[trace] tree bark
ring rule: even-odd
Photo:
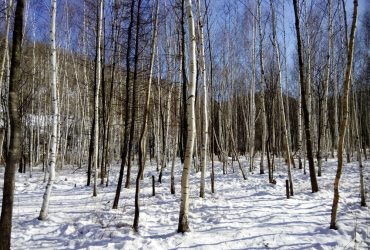
[[[179,118],[180,111],[180,107],[181,93],[182,92],[178,91],[178,100],[176,101],[175,114],[175,119],[180,121],[176,122],[178,121],[175,122],[175,131],[174,136],[175,136],[172,155],[171,175],[171,181],[170,188],[171,194],[175,194],[175,166],[176,154],[178,149],[179,139],[178,140],[179,136],[178,134],[179,132],[179,128],[181,121]]]
[[[199,59],[201,71],[203,77],[202,82],[203,80],[203,107],[202,105],[203,113],[202,139],[201,156],[201,171],[200,192],[200,197],[205,198],[205,179],[207,160],[208,138],[208,100],[207,79],[205,61],[205,52],[204,39],[203,24],[203,20],[200,9],[201,8],[199,0],[197,0],[197,9],[198,21],[200,36],[200,61]]]
[[[260,174],[264,174],[264,159],[266,140],[266,128],[267,130],[266,110],[265,99],[264,90],[266,86],[264,67],[264,63],[263,44],[262,30],[261,23],[261,0],[258,0],[258,23],[259,33],[259,37],[260,57],[259,55],[260,62],[261,86],[262,89],[261,94],[261,105],[262,113],[261,111],[262,129],[262,138],[261,145],[262,149],[261,153],[260,172]],[[272,181],[271,179],[270,182]]]
[[[195,102],[196,76],[197,72],[196,61],[196,43],[195,28],[192,7],[192,0],[187,0],[187,11],[189,32],[189,36],[190,70],[189,69],[190,74],[188,88],[188,92],[186,101],[187,107],[186,111],[187,129],[187,135],[185,155],[184,164],[181,181],[181,198],[179,218],[178,228],[178,232],[184,233],[190,231],[188,218],[189,214],[189,177],[192,158],[194,145],[195,133],[195,112],[194,107]]]
[[[357,15],[358,1],[354,0],[353,3],[354,8],[353,9],[352,24],[349,43],[348,42],[347,60],[346,69],[344,77],[343,85],[342,104],[342,118],[340,122],[339,132],[338,147],[338,165],[334,183],[334,195],[332,207],[331,216],[330,229],[337,229],[336,219],[339,200],[339,185],[342,172],[343,164],[343,156],[344,140],[346,131],[348,115],[349,111],[349,94],[351,82],[352,66],[353,62],[354,44],[356,28],[357,20]]]
[[[256,132],[255,125],[256,107],[255,103],[256,81],[256,35],[257,27],[256,21],[253,21],[253,29],[252,34],[253,32],[252,47],[252,78],[250,90],[249,99],[250,104],[249,107],[250,111],[249,126],[249,145],[250,173],[254,168],[254,156],[255,134],[255,130]],[[260,172],[261,174],[261,170],[260,168]]]
[[[278,95],[279,107],[280,111],[281,121],[283,128],[282,130],[283,134],[283,144],[285,148],[286,155],[289,184],[290,195],[292,196],[294,195],[291,168],[291,158],[289,142],[287,125],[286,116],[284,108],[284,104],[283,100],[281,80],[280,58],[280,54],[277,42],[276,31],[275,14],[275,10],[273,6],[272,0],[270,0],[270,3],[272,15],[272,19],[273,39],[273,45],[275,50],[276,60],[278,71],[278,77],[277,81],[278,85],[277,87]]]
[[[306,138],[307,157],[309,162],[309,168],[312,192],[318,192],[319,188],[317,182],[314,163],[313,154],[313,149],[311,137],[310,124],[310,113],[308,108],[307,99],[307,95],[306,91],[307,87],[306,80],[304,74],[304,66],[302,50],[301,37],[299,21],[298,2],[297,0],[293,0],[295,19],[295,24],[297,40],[298,53],[299,65],[300,84],[302,104],[304,122]]]
[[[326,57],[325,78],[323,85],[324,93],[324,98],[322,106],[321,115],[322,115],[319,119],[319,130],[318,149],[317,153],[318,169],[318,176],[322,176],[322,166],[323,150],[325,150],[326,140],[326,135],[325,135],[327,128],[327,122],[328,118],[327,114],[328,110],[327,107],[328,95],[328,91],[330,79],[331,55],[332,34],[331,17],[331,0],[328,0],[328,45]]]
[[[94,179],[93,196],[97,196],[97,189],[98,167],[98,154],[99,132],[99,95],[100,87],[102,79],[101,74],[102,73],[101,68],[102,67],[101,62],[101,46],[102,26],[103,12],[104,14],[103,7],[103,0],[100,0],[98,4],[97,23],[96,51],[95,72],[95,76],[94,99],[94,115],[93,132],[94,136],[93,149],[94,173]]]
[[[5,32],[4,37],[5,35],[4,44],[4,48],[2,58],[2,63],[0,69],[0,96],[2,96],[2,92],[4,79],[4,71],[9,72],[9,43],[8,39],[9,35],[11,16],[13,4],[13,0],[9,0],[6,10],[5,23],[6,23],[5,28]],[[4,140],[6,132],[5,130],[2,135],[2,139],[0,145],[0,162],[3,158],[3,151],[4,145],[3,147],[4,142],[6,142],[9,140]],[[0,115],[0,119],[2,115]]]
[[[138,160],[139,168],[136,180],[135,205],[135,211],[133,227],[137,233],[138,230],[140,211],[139,197],[140,191],[140,179],[143,173],[145,167],[146,149],[147,134],[148,120],[148,114],[150,106],[151,87],[152,83],[153,75],[154,62],[156,46],[157,38],[158,15],[159,9],[159,5],[158,0],[156,0],[156,12],[154,22],[154,28],[152,36],[150,56],[150,70],[147,91],[146,96],[146,100],[144,108],[144,112],[143,123],[142,127],[139,141],[139,145]]]
[[[9,1],[6,8],[5,25],[5,32],[4,36],[5,36],[4,42],[4,46],[0,70],[0,97],[3,84],[4,74],[6,62],[9,60],[9,43],[8,39],[9,35],[11,16],[13,5],[13,0],[9,0]],[[1,158],[1,154],[0,156]]]
[[[45,191],[43,198],[43,202],[38,219],[41,220],[46,220],[48,217],[48,209],[51,193],[55,178],[55,169],[57,152],[58,144],[57,132],[58,128],[58,118],[59,114],[58,107],[57,84],[57,74],[58,68],[57,63],[55,34],[56,18],[57,0],[51,0],[51,33],[50,31],[51,37],[51,80],[52,78],[51,87],[51,96],[52,100],[51,104],[52,112],[52,129],[50,146],[49,163],[49,176]]]
[[[364,179],[364,168],[362,158],[361,146],[361,142],[359,134],[359,129],[360,125],[359,120],[357,116],[358,112],[358,108],[356,108],[356,100],[355,95],[353,90],[352,93],[352,108],[354,119],[353,118],[355,137],[355,141],[357,153],[357,157],[359,166],[360,178],[360,202],[361,206],[365,207],[366,205],[366,197]]]
[[[131,53],[132,31],[134,20],[134,12],[135,0],[132,0],[130,8],[130,21],[128,29],[127,47],[126,56],[126,82],[125,80],[126,88],[126,98],[124,106],[125,113],[124,134],[121,140],[121,163],[118,181],[117,185],[116,192],[113,204],[113,209],[117,209],[119,201],[122,184],[123,180],[124,168],[126,162],[128,138],[128,131],[129,115],[130,117],[129,110],[129,96],[130,90],[129,92],[130,76],[130,64],[131,60],[130,57]]]
[[[134,142],[135,124],[137,105],[137,81],[139,53],[139,42],[141,19],[141,9],[140,11],[142,0],[138,0],[137,12],[136,21],[136,28],[134,56],[134,67],[132,88],[132,95],[131,116],[130,133],[129,137],[127,157],[127,170],[126,177],[125,188],[130,188],[131,180],[131,171],[132,161],[131,161],[133,142]]]
[[[0,222],[0,249],[10,249],[11,243],[11,238],[12,218],[14,197],[15,179],[16,166],[19,161],[20,154],[21,130],[21,120],[18,108],[19,104],[19,91],[21,84],[22,78],[21,65],[20,67],[22,52],[23,24],[25,0],[17,0],[14,25],[11,63],[10,70],[10,76],[8,100],[8,104],[10,128],[10,133],[9,149],[7,153],[4,177],[4,183],[1,215]]]

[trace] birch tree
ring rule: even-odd
[[[188,90],[187,94],[186,103],[187,107],[186,110],[187,130],[185,154],[183,170],[181,180],[181,197],[179,218],[178,229],[177,231],[182,233],[190,231],[188,218],[189,216],[189,180],[190,170],[192,159],[195,136],[195,100],[196,78],[197,71],[196,58],[196,44],[195,27],[193,15],[192,4],[192,0],[186,0],[186,8],[188,19],[189,41],[189,58],[190,62]]]
[[[260,69],[261,89],[262,87],[261,96],[261,109],[262,131],[262,139],[261,143],[262,147],[261,155],[260,168],[260,174],[264,174],[264,159],[266,140],[266,132],[267,126],[265,102],[264,90],[266,85],[265,73],[264,68],[264,59],[263,40],[261,22],[261,0],[258,0],[257,4],[258,18],[259,40],[259,47],[260,51],[259,55]],[[271,184],[272,180],[272,176],[269,168],[269,180]]]
[[[249,128],[250,133],[249,134],[250,138],[249,139],[249,145],[250,171],[255,168],[254,167],[254,157],[255,133],[256,107],[255,103],[256,83],[256,44],[257,38],[256,40],[257,24],[256,19],[253,19],[253,25],[252,52],[252,78],[249,96],[250,103],[249,108],[250,109]]]
[[[97,196],[97,186],[98,168],[97,170],[98,162],[98,154],[99,132],[99,93],[101,80],[101,40],[102,30],[103,8],[103,0],[100,0],[98,7],[97,31],[96,46],[96,57],[95,66],[96,64],[95,74],[94,101],[94,113],[93,132],[94,136],[93,149],[94,171],[94,179],[93,196]]]
[[[202,116],[203,120],[202,131],[201,164],[201,170],[200,193],[200,197],[205,198],[205,177],[207,161],[208,136],[208,110],[207,106],[208,100],[207,79],[205,61],[205,53],[203,23],[203,18],[201,14],[200,5],[200,0],[197,0],[197,10],[199,30],[200,46],[199,51],[200,49],[200,65],[203,84],[203,106],[202,108],[203,112]]]
[[[342,105],[342,118],[340,122],[339,130],[338,149],[338,165],[334,183],[334,195],[331,213],[330,229],[337,229],[336,221],[339,199],[339,188],[340,180],[342,172],[343,164],[343,156],[344,140],[348,121],[349,105],[349,95],[351,84],[351,79],[353,59],[354,48],[354,44],[357,22],[357,18],[358,0],[353,0],[353,9],[352,24],[348,46],[347,57],[346,69],[343,82]],[[347,32],[345,35],[347,36]]]
[[[49,161],[48,165],[49,167],[49,176],[45,191],[43,198],[43,202],[38,219],[41,220],[46,220],[48,217],[48,210],[51,193],[55,178],[55,173],[56,157],[58,145],[58,131],[58,118],[59,114],[58,109],[57,81],[57,72],[58,68],[57,64],[56,47],[55,35],[56,17],[57,0],[51,0],[51,28],[50,32],[51,50],[51,96],[52,118],[52,129],[50,146]]]

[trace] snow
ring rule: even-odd
[[[131,189],[122,189],[119,208],[113,211],[112,206],[118,175],[119,163],[112,168],[112,177],[108,187],[99,186],[97,198],[92,196],[92,187],[85,186],[86,172],[82,169],[75,171],[71,166],[58,171],[50,202],[49,219],[45,221],[37,221],[44,191],[43,174],[40,169],[35,168],[31,179],[28,174],[17,174],[16,189],[13,219],[12,248],[17,249],[268,249],[370,249],[370,214],[368,208],[360,206],[359,189],[359,170],[356,162],[345,164],[341,182],[340,193],[341,197],[338,213],[338,230],[330,230],[329,226],[336,161],[330,158],[323,166],[323,177],[318,177],[320,192],[311,194],[309,175],[304,175],[300,169],[293,169],[294,187],[295,195],[287,200],[285,196],[286,168],[277,162],[276,185],[268,184],[268,174],[260,175],[257,168],[254,173],[248,173],[248,179],[244,181],[235,162],[235,174],[229,165],[228,175],[222,175],[221,163],[216,162],[216,194],[210,194],[210,178],[206,178],[206,199],[199,198],[199,183],[200,173],[196,173],[192,170],[190,184],[190,213],[189,217],[191,232],[183,234],[176,233],[179,210],[181,167],[179,161],[176,166],[176,195],[170,195],[170,186],[169,169],[165,169],[162,184],[156,183],[156,197],[151,197],[151,175],[159,176],[153,165],[147,167],[141,193],[140,233],[134,233],[131,227],[134,213],[134,179],[136,172],[132,175]],[[365,183],[369,191],[369,173],[370,161],[365,161]],[[0,168],[0,186],[2,189],[4,168]],[[244,170],[248,171],[245,160],[242,160]],[[366,200],[370,203],[369,193]]]

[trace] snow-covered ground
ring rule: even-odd
[[[142,186],[141,201],[140,232],[135,234],[131,228],[134,211],[134,184],[135,170],[130,189],[122,189],[119,209],[113,211],[112,206],[118,174],[118,165],[114,167],[109,187],[99,186],[98,197],[92,197],[92,187],[85,186],[86,174],[84,170],[65,169],[58,172],[50,203],[49,220],[44,222],[37,220],[44,190],[43,173],[37,168],[30,179],[28,174],[17,174],[15,202],[14,207],[12,242],[13,249],[175,249],[354,249],[370,249],[370,213],[368,208],[360,207],[358,166],[356,162],[345,165],[341,181],[338,221],[339,230],[329,230],[330,215],[333,193],[333,185],[336,163],[333,159],[324,164],[323,177],[318,178],[320,192],[313,194],[310,187],[309,175],[303,175],[301,170],[293,169],[295,196],[288,200],[285,196],[285,186],[286,172],[284,166],[277,164],[276,185],[268,184],[268,174],[248,173],[247,181],[242,179],[236,164],[234,174],[230,165],[228,175],[222,175],[221,164],[216,162],[216,194],[210,194],[210,178],[207,178],[207,191],[205,199],[199,198],[199,173],[191,173],[190,232],[183,235],[176,233],[179,208],[181,166],[177,163],[176,180],[176,195],[170,195],[169,170],[166,168],[162,184],[156,183],[156,197],[151,197],[151,174],[158,175],[153,166],[148,166]],[[366,161],[365,166],[366,186],[369,191],[369,172],[370,162]],[[0,168],[0,185],[2,189],[4,168]],[[242,162],[247,173],[246,161]],[[367,199],[369,205],[369,193]]]

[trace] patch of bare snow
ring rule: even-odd
[[[345,165],[340,188],[341,199],[338,214],[338,222],[339,230],[330,230],[329,226],[336,161],[330,158],[323,166],[323,176],[318,178],[320,192],[311,194],[309,176],[303,174],[302,170],[293,169],[294,187],[295,195],[288,200],[285,195],[286,168],[280,164],[275,175],[277,185],[268,184],[268,174],[260,175],[258,169],[249,174],[246,161],[241,161],[249,179],[244,182],[235,163],[235,173],[229,165],[228,175],[222,175],[222,165],[216,162],[216,193],[211,195],[209,175],[206,181],[206,199],[199,198],[199,173],[191,172],[190,191],[191,202],[189,218],[191,229],[190,233],[180,234],[176,233],[179,209],[181,168],[179,161],[176,166],[176,195],[170,195],[170,186],[169,169],[165,169],[162,184],[156,183],[156,197],[151,196],[151,175],[156,173],[155,166],[148,166],[146,175],[142,183],[140,221],[139,233],[134,233],[131,227],[134,214],[134,184],[136,173],[134,168],[131,189],[122,188],[119,209],[112,209],[119,168],[118,164],[112,168],[110,186],[99,186],[97,198],[92,196],[92,187],[85,187],[86,173],[83,169],[75,171],[70,167],[58,171],[57,178],[52,194],[50,204],[49,218],[46,222],[37,220],[44,190],[43,175],[40,169],[35,169],[31,178],[26,174],[17,174],[13,224],[12,249],[270,249],[369,249],[370,245],[369,233],[370,223],[369,209],[360,207],[359,188],[359,173],[356,161]],[[365,161],[365,182],[369,191],[369,173],[370,161]],[[4,168],[0,168],[0,186],[2,189]],[[366,200],[370,203],[368,192]]]

